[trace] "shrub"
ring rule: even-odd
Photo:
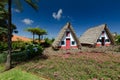
[[[0,42],[0,52],[4,51],[8,49],[8,46],[6,42]]]
[[[19,41],[17,42],[13,42],[12,45],[13,50],[20,49],[24,50],[25,48],[26,43],[22,42],[23,41]]]
[[[4,63],[6,61],[7,55],[6,53],[1,53],[0,56],[0,63]]]
[[[40,54],[42,54],[43,50],[43,49],[40,45],[36,44],[30,44],[26,46],[26,51],[29,57],[30,58],[31,58]]]
[[[12,53],[12,61],[18,61],[19,62],[28,60],[28,55],[27,57],[26,51],[24,51],[20,52]]]
[[[118,35],[115,37],[115,41],[117,45],[118,44],[119,46],[120,42],[120,35]]]
[[[15,61],[21,62],[22,61],[26,61],[31,59],[35,57],[36,56],[41,55],[43,51],[43,48],[37,44],[28,44],[30,45],[26,45],[25,50],[23,51],[12,53],[12,60]]]
[[[46,38],[44,43],[42,43],[40,44],[44,47],[48,47],[51,46],[52,42],[53,44],[54,39],[52,39]]]

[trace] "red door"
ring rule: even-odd
[[[70,49],[70,39],[66,39],[66,49]]]

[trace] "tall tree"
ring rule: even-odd
[[[47,33],[47,31],[43,29],[39,28],[38,28],[36,32],[37,36],[38,34],[39,44],[40,42],[41,36],[48,34]]]
[[[12,32],[11,27],[12,20],[11,16],[11,12],[12,0],[8,0],[8,53],[7,58],[6,65],[5,69],[8,70],[12,67],[11,60],[11,53],[12,49],[11,44],[12,46],[11,37],[12,37],[11,34],[12,36],[11,30]],[[34,0],[23,0],[26,2],[32,7],[36,10],[38,9],[38,7],[35,3],[35,2],[32,1]],[[4,1],[6,0],[2,0],[0,1]],[[20,2],[20,1],[19,0],[19,2]]]
[[[12,34],[11,33],[11,25],[12,21],[11,16],[11,4],[12,4],[11,0],[8,0],[8,52],[6,64],[5,69],[8,70],[11,68],[11,53],[12,49],[11,44],[12,46],[11,38]]]
[[[37,26],[36,28],[30,28],[32,27],[28,28],[27,27],[26,31],[31,32],[33,36],[33,44],[35,41],[34,42],[35,39],[35,34],[36,34],[38,30]]]

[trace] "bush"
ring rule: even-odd
[[[30,44],[25,46],[24,44],[25,48],[23,51],[18,51],[14,52],[11,54],[12,60],[12,61],[16,62],[20,62],[29,60],[35,57],[35,56],[42,55],[43,49],[40,45],[36,44]],[[3,53],[1,54],[0,55],[0,63],[4,63],[5,62],[7,57],[7,53]]]
[[[52,42],[53,44],[54,39],[52,39],[46,38],[44,43],[42,43],[40,44],[44,47],[48,47],[51,46]]]
[[[120,35],[118,35],[115,37],[115,41],[117,45],[118,44],[119,46],[120,42]]]
[[[20,49],[24,50],[25,48],[26,43],[22,42],[23,41],[19,41],[17,42],[13,42],[12,44],[12,48],[13,50]]]
[[[21,51],[23,52],[12,53],[12,61],[18,61],[16,62],[27,61],[28,59],[28,55],[27,57],[26,51]]]
[[[0,52],[4,51],[8,49],[8,45],[7,42],[0,42]]]
[[[4,63],[6,61],[7,55],[6,53],[1,53],[0,56],[0,63]]]
[[[42,54],[43,50],[43,49],[40,45],[36,44],[30,44],[26,46],[26,51],[29,57],[30,58],[31,58],[40,54]]]
[[[12,60],[15,61],[21,62],[22,61],[26,61],[31,59],[35,57],[36,56],[41,55],[43,51],[43,48],[37,44],[29,44],[28,46],[27,44],[24,51],[12,53]]]

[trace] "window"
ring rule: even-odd
[[[98,38],[97,42],[101,42],[100,38],[99,40]]]
[[[102,31],[102,34],[106,33],[104,32],[106,31]]]
[[[105,42],[110,42],[110,40],[108,39],[106,39]]]
[[[68,30],[66,33],[67,38],[68,37],[70,37],[70,32]]]
[[[72,45],[75,45],[75,41],[72,41]]]
[[[102,31],[102,35],[104,35],[105,31]]]
[[[66,43],[63,41],[61,41],[61,45],[64,45]]]

